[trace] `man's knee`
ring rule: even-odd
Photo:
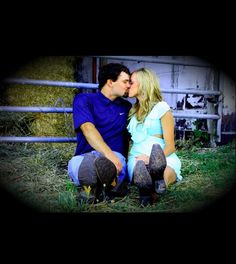
[[[68,174],[75,185],[79,186],[80,184],[78,177],[78,173],[80,165],[82,162],[84,158],[84,156],[80,155],[78,156],[74,156],[68,163]]]

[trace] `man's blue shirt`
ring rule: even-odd
[[[107,144],[113,151],[117,151],[126,156],[126,148],[125,144],[127,144],[125,137],[127,136],[127,131],[126,129],[128,113],[131,107],[132,106],[130,102],[122,98],[118,98],[112,101],[106,97],[99,91],[95,93],[84,94],[86,93],[77,94],[74,99],[73,104],[73,114],[74,128],[77,134],[77,146],[75,156],[88,152],[92,151],[93,149],[88,143],[81,130],[80,127],[83,123],[88,122],[93,123]]]

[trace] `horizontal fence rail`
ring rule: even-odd
[[[7,78],[2,81],[3,83],[12,84],[28,85],[45,86],[54,86],[70,88],[83,88],[96,89],[98,88],[98,84],[90,83],[69,82],[61,81],[40,80],[27,79],[15,78]]]
[[[67,82],[61,81],[56,81],[40,80],[24,79],[12,78],[8,78],[10,79],[6,79],[2,82],[10,84],[30,85],[34,85],[39,86],[39,85],[44,86],[54,86],[71,88],[75,88],[82,89],[80,88],[94,89],[98,89],[98,84],[90,83]],[[219,91],[193,89],[190,88],[186,89],[161,89],[162,94],[163,93],[184,94],[208,95],[219,95],[222,93]]]
[[[49,113],[72,113],[72,108],[68,108],[50,107],[37,107],[15,106],[0,106],[0,111],[5,112],[32,112]]]
[[[173,116],[176,118],[192,118],[196,119],[194,118],[203,119],[211,119],[216,120],[220,119],[219,115],[209,114],[199,114],[189,113],[183,114],[185,113],[179,113],[173,112]]]
[[[85,88],[90,89],[98,89],[98,84],[90,83],[67,82],[61,81],[40,80],[12,78],[9,78],[2,81],[3,83],[10,84],[30,85],[43,86],[52,86],[81,89]],[[24,112],[47,113],[72,113],[73,109],[70,107],[66,107],[62,108],[58,107],[22,106],[0,106],[0,111],[5,112]],[[8,136],[0,137],[0,142],[39,142],[44,143],[61,142],[65,143],[70,142],[76,142],[76,137],[22,137]],[[206,90],[193,89],[189,88],[190,89],[161,89],[162,93],[181,94],[188,94],[205,95],[218,96],[222,95],[220,91]],[[179,113],[173,111],[173,116],[176,118],[193,118],[219,120],[221,116],[214,114],[209,114],[187,113]]]
[[[0,111],[7,112],[33,112],[52,113],[72,113],[74,109],[70,108],[66,108],[42,107],[24,107],[4,106],[0,106]],[[218,115],[208,114],[188,113],[183,113],[173,112],[173,116],[177,118],[182,118],[180,117],[188,118],[192,118],[211,119],[219,119],[219,117]]]
[[[72,143],[77,141],[76,137],[18,137],[10,136],[6,136],[4,137],[0,137],[0,142],[4,142],[8,143],[12,142],[25,143],[29,142],[42,143],[51,143],[55,142],[60,143]]]

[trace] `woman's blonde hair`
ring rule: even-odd
[[[143,98],[140,100],[137,99],[136,103],[134,104],[129,113],[129,119],[135,114],[138,121],[139,121],[143,122],[145,118],[150,112],[156,103],[162,101],[162,95],[161,95],[159,79],[155,73],[151,70],[146,68],[141,68],[132,72],[132,74],[135,74],[138,82],[139,84],[138,91],[139,97]]]

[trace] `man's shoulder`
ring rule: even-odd
[[[97,93],[79,93],[74,96],[76,98],[91,98],[97,95],[95,94]]]
[[[93,98],[97,95],[94,93],[79,93],[74,96],[74,101],[86,101],[93,100]]]

